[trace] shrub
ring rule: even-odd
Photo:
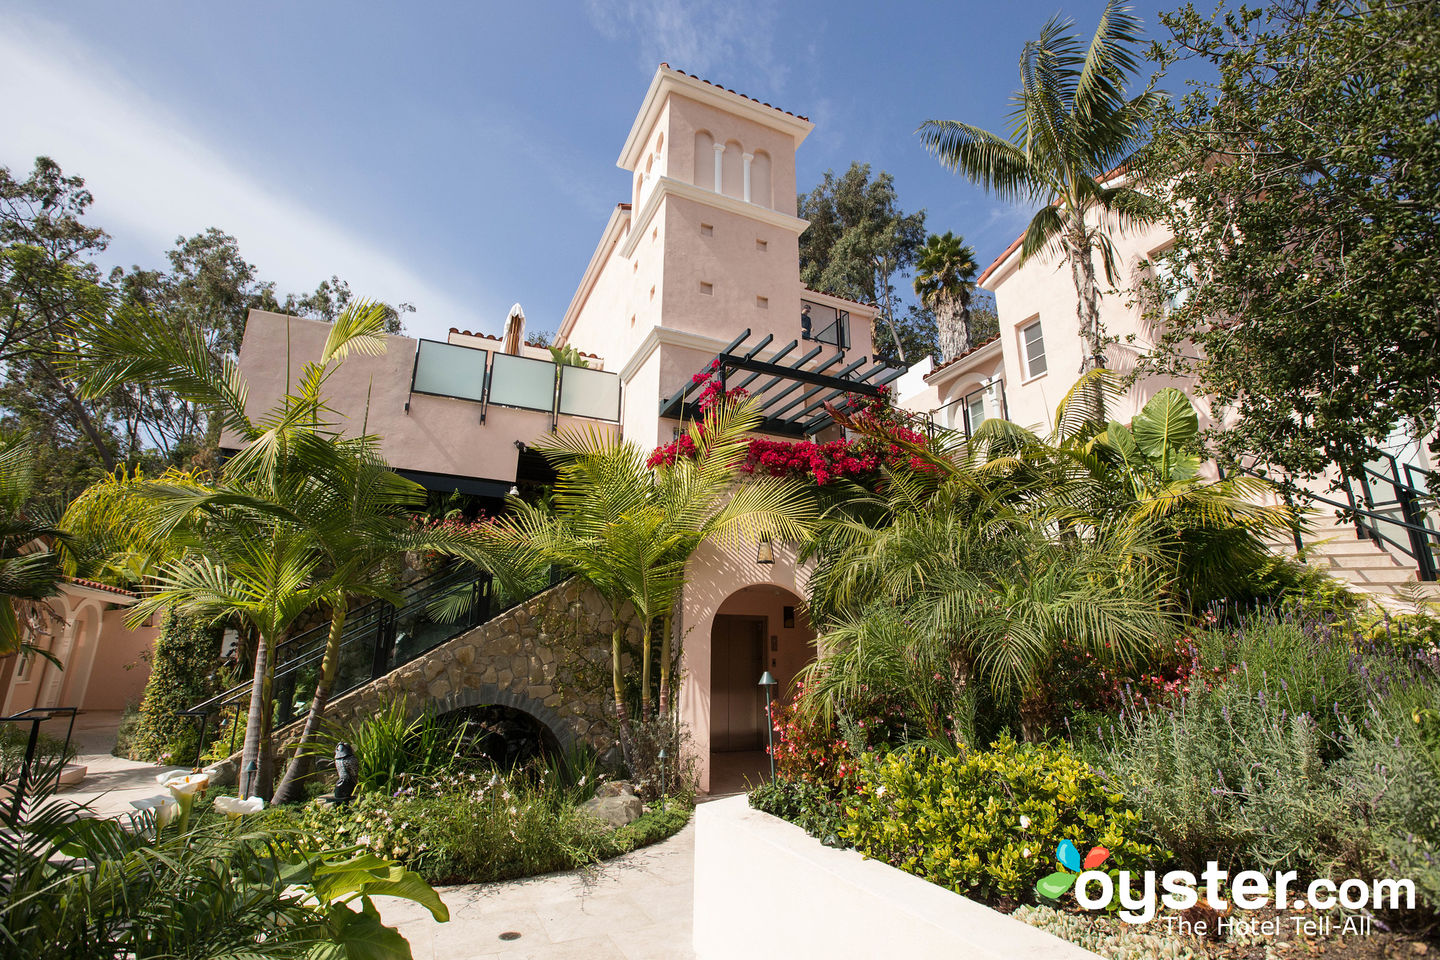
[[[524,774],[503,775],[488,771],[446,776],[408,787],[398,796],[363,795],[341,810],[312,803],[297,810],[272,811],[269,815],[311,837],[316,845],[355,845],[405,864],[433,883],[492,882],[575,868],[628,851],[671,835],[688,821],[689,805],[672,803],[667,810],[646,812],[640,819],[615,831],[578,812],[574,802],[580,791]]]
[[[838,792],[833,788],[816,782],[795,781],[776,778],[751,791],[748,800],[751,807],[795,824],[828,845],[835,846],[845,845],[841,838],[847,818],[846,804],[855,802],[855,788]]]
[[[427,711],[412,714],[407,700],[401,696],[386,701],[377,709],[350,725],[331,729],[323,739],[323,749],[333,751],[335,744],[344,740],[352,745],[359,761],[359,791],[367,793],[392,794],[413,778],[439,774],[449,767],[454,757],[460,733]]]
[[[128,738],[130,758],[158,763],[189,764],[196,755],[199,733],[196,718],[179,716],[178,712],[204,700],[215,692],[221,635],[219,629],[198,618],[182,616],[173,612],[165,613],[151,658],[151,674],[144,691],[135,725]]]
[[[1060,840],[1069,838],[1083,851],[1098,845],[1111,851],[1104,868],[1114,876],[1122,869],[1138,870],[1167,859],[1170,854],[1151,840],[1141,816],[1101,775],[1066,748],[1047,745],[1024,745],[1005,738],[984,749],[944,757],[925,749],[864,757],[860,784],[841,836],[866,854],[962,894],[1012,901],[1031,898],[1035,882],[1056,869],[1055,850]]]
[[[1229,868],[1324,870],[1331,858],[1329,836],[1340,811],[1335,797],[1326,790],[1322,746],[1327,740],[1310,714],[1295,711],[1261,688],[1252,693],[1243,682],[1191,695],[1171,709],[1155,708],[1128,715],[1116,733],[1105,765],[1130,805],[1141,812],[1160,838],[1188,868],[1199,868],[1212,858]]]
[[[1277,704],[1290,714],[1308,713],[1324,735],[1327,756],[1333,756],[1334,738],[1340,733],[1341,718],[1359,715],[1370,692],[1369,674],[1382,663],[1361,663],[1352,626],[1313,606],[1294,606],[1250,615],[1231,625],[1208,630],[1198,639],[1203,663],[1214,671],[1229,676],[1226,682],[1243,688],[1248,695]]]

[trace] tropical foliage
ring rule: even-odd
[[[760,421],[755,401],[715,396],[686,434],[692,454],[650,467],[650,456],[642,448],[593,429],[562,432],[540,449],[559,475],[549,505],[540,507],[512,497],[512,513],[498,522],[491,535],[524,567],[551,564],[581,577],[608,601],[613,624],[611,658],[612,692],[624,747],[629,753],[628,702],[623,646],[625,612],[630,609],[639,622],[643,637],[639,660],[638,697],[642,719],[651,718],[655,622],[661,622],[658,667],[658,700],[662,717],[670,710],[670,680],[675,656],[670,619],[679,597],[686,562],[702,543],[753,543],[762,538],[797,541],[806,538],[815,507],[805,488],[795,482],[772,477],[737,478],[737,469],[747,458],[747,436]]]
[[[288,958],[385,958],[408,960],[412,951],[402,935],[381,920],[372,898],[380,895],[414,900],[444,922],[449,912],[434,890],[414,873],[364,850],[313,848],[296,832],[257,828],[245,821],[205,814],[190,824],[172,821],[165,806],[140,815],[133,825],[84,815],[84,809],[59,801],[41,806],[29,804],[18,819],[8,803],[0,814],[0,868],[7,881],[0,890],[0,941],[9,955],[38,958],[189,957],[241,956]]]
[[[54,522],[35,510],[34,445],[19,439],[0,437],[0,657],[23,651],[32,656],[37,650],[27,638],[47,630],[52,612],[46,601],[59,593],[62,571],[58,555],[36,541],[64,539]]]
[[[387,468],[374,436],[344,437],[332,426],[324,398],[324,385],[350,354],[383,352],[387,311],[381,306],[358,302],[335,319],[319,357],[302,368],[296,388],[262,416],[252,418],[246,407],[248,388],[232,358],[215,368],[202,335],[168,336],[157,318],[145,310],[121,310],[92,320],[77,330],[70,370],[84,396],[97,395],[129,380],[157,383],[208,409],[219,424],[236,433],[245,447],[228,460],[213,483],[130,480],[109,497],[111,520],[122,520],[139,509],[142,521],[132,526],[164,560],[152,569],[148,595],[132,609],[133,620],[171,609],[215,623],[235,619],[254,634],[254,672],[242,759],[241,796],[268,795],[272,776],[269,744],[275,649],[302,613],[319,604],[331,611],[331,632],[306,727],[283,786],[286,798],[297,798],[338,664],[338,642],[352,596],[391,597],[394,571],[385,562],[412,548],[466,552],[473,539],[445,529],[416,529],[408,512],[424,505],[424,490]]]

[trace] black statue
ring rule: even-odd
[[[336,799],[344,801],[352,798],[358,785],[359,769],[359,761],[351,744],[347,742],[339,742],[335,751],[335,764],[337,772],[337,782],[334,794]]]
[[[334,756],[334,763],[337,774],[337,781],[333,793],[320,799],[325,805],[336,806],[344,805],[353,799],[358,784],[359,772],[359,761],[351,744],[342,741],[337,744]]]

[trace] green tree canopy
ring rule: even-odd
[[[1440,19],[1432,2],[1333,0],[1319,3],[1281,0],[1261,10],[1243,8],[1207,18],[1189,6],[1162,18],[1173,37],[1153,54],[1166,65],[1189,60],[1211,66],[1217,75],[1163,113],[1143,169],[1163,197],[1175,247],[1158,263],[1148,299],[1167,322],[1159,366],[1195,374],[1203,390],[1239,416],[1215,436],[1221,453],[1233,458],[1250,454],[1299,474],[1315,474],[1332,462],[1361,463],[1401,425],[1440,453],[1440,270]]]
[[[853,163],[842,176],[829,170],[810,193],[797,197],[798,214],[811,223],[800,239],[800,270],[802,282],[813,290],[880,306],[882,315],[872,333],[876,359],[897,365],[918,360],[933,347],[933,325],[928,334],[920,323],[905,324],[906,337],[893,327],[899,307],[894,280],[913,267],[926,238],[924,209],[908,215],[900,209],[892,175],[882,171],[872,178],[869,164]]]

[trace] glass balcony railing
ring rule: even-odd
[[[800,334],[801,339],[835,346],[842,350],[846,350],[850,348],[849,312],[830,306],[809,300],[801,299]]]
[[[410,392],[455,398],[480,403],[550,413],[553,419],[563,415],[618,422],[620,414],[620,382],[617,373],[559,364],[548,361],[437,341],[421,340],[416,352]]]

